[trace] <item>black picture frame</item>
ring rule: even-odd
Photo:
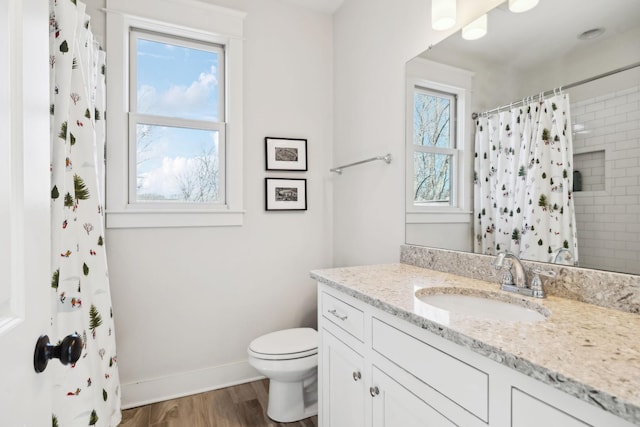
[[[300,178],[265,178],[265,211],[307,211],[307,180]]]
[[[308,170],[307,139],[272,137],[265,137],[265,167],[267,171],[294,171],[303,172]]]

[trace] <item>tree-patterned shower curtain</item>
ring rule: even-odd
[[[93,39],[84,4],[76,0],[50,0],[50,29],[51,141],[52,299],[52,329],[55,340],[75,331],[82,339],[83,347],[80,360],[71,367],[60,364],[51,364],[53,383],[53,426],[117,426],[121,420],[119,380],[113,318],[105,249],[102,200],[99,191],[99,162],[103,161],[104,140],[105,98],[104,53]]]
[[[475,182],[475,203],[474,210],[475,252],[493,255],[506,250],[511,251],[523,259],[551,262],[562,249],[570,250],[574,263],[578,260],[574,204],[572,198],[573,172],[572,133],[568,94],[557,94],[550,98],[528,103],[511,110],[489,115],[483,115],[476,120]]]

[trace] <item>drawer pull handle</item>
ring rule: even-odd
[[[356,382],[361,379],[361,373],[358,371],[354,371],[353,374],[353,378],[355,382],[356,380]]]
[[[333,310],[328,310],[328,312],[339,319],[343,321],[347,320],[348,316],[346,315],[342,315],[338,314],[336,309],[331,309]]]
[[[373,397],[377,396],[379,393],[379,388],[376,386],[372,387],[370,387],[369,392],[370,390],[370,395]]]

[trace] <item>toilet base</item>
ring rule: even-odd
[[[267,413],[268,417],[277,422],[293,422],[317,415],[318,410],[317,401],[317,375],[315,374],[302,381],[290,382],[284,382],[270,379],[269,384],[268,406]]]

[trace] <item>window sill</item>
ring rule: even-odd
[[[133,228],[156,228],[179,227],[218,227],[243,226],[244,211],[214,210],[192,211],[155,211],[143,210],[141,211],[106,211],[106,228],[112,229]]]
[[[407,211],[405,215],[405,221],[407,224],[440,223],[442,224],[447,223],[472,223],[472,212],[459,210],[434,210],[432,211],[427,211],[413,212]]]

